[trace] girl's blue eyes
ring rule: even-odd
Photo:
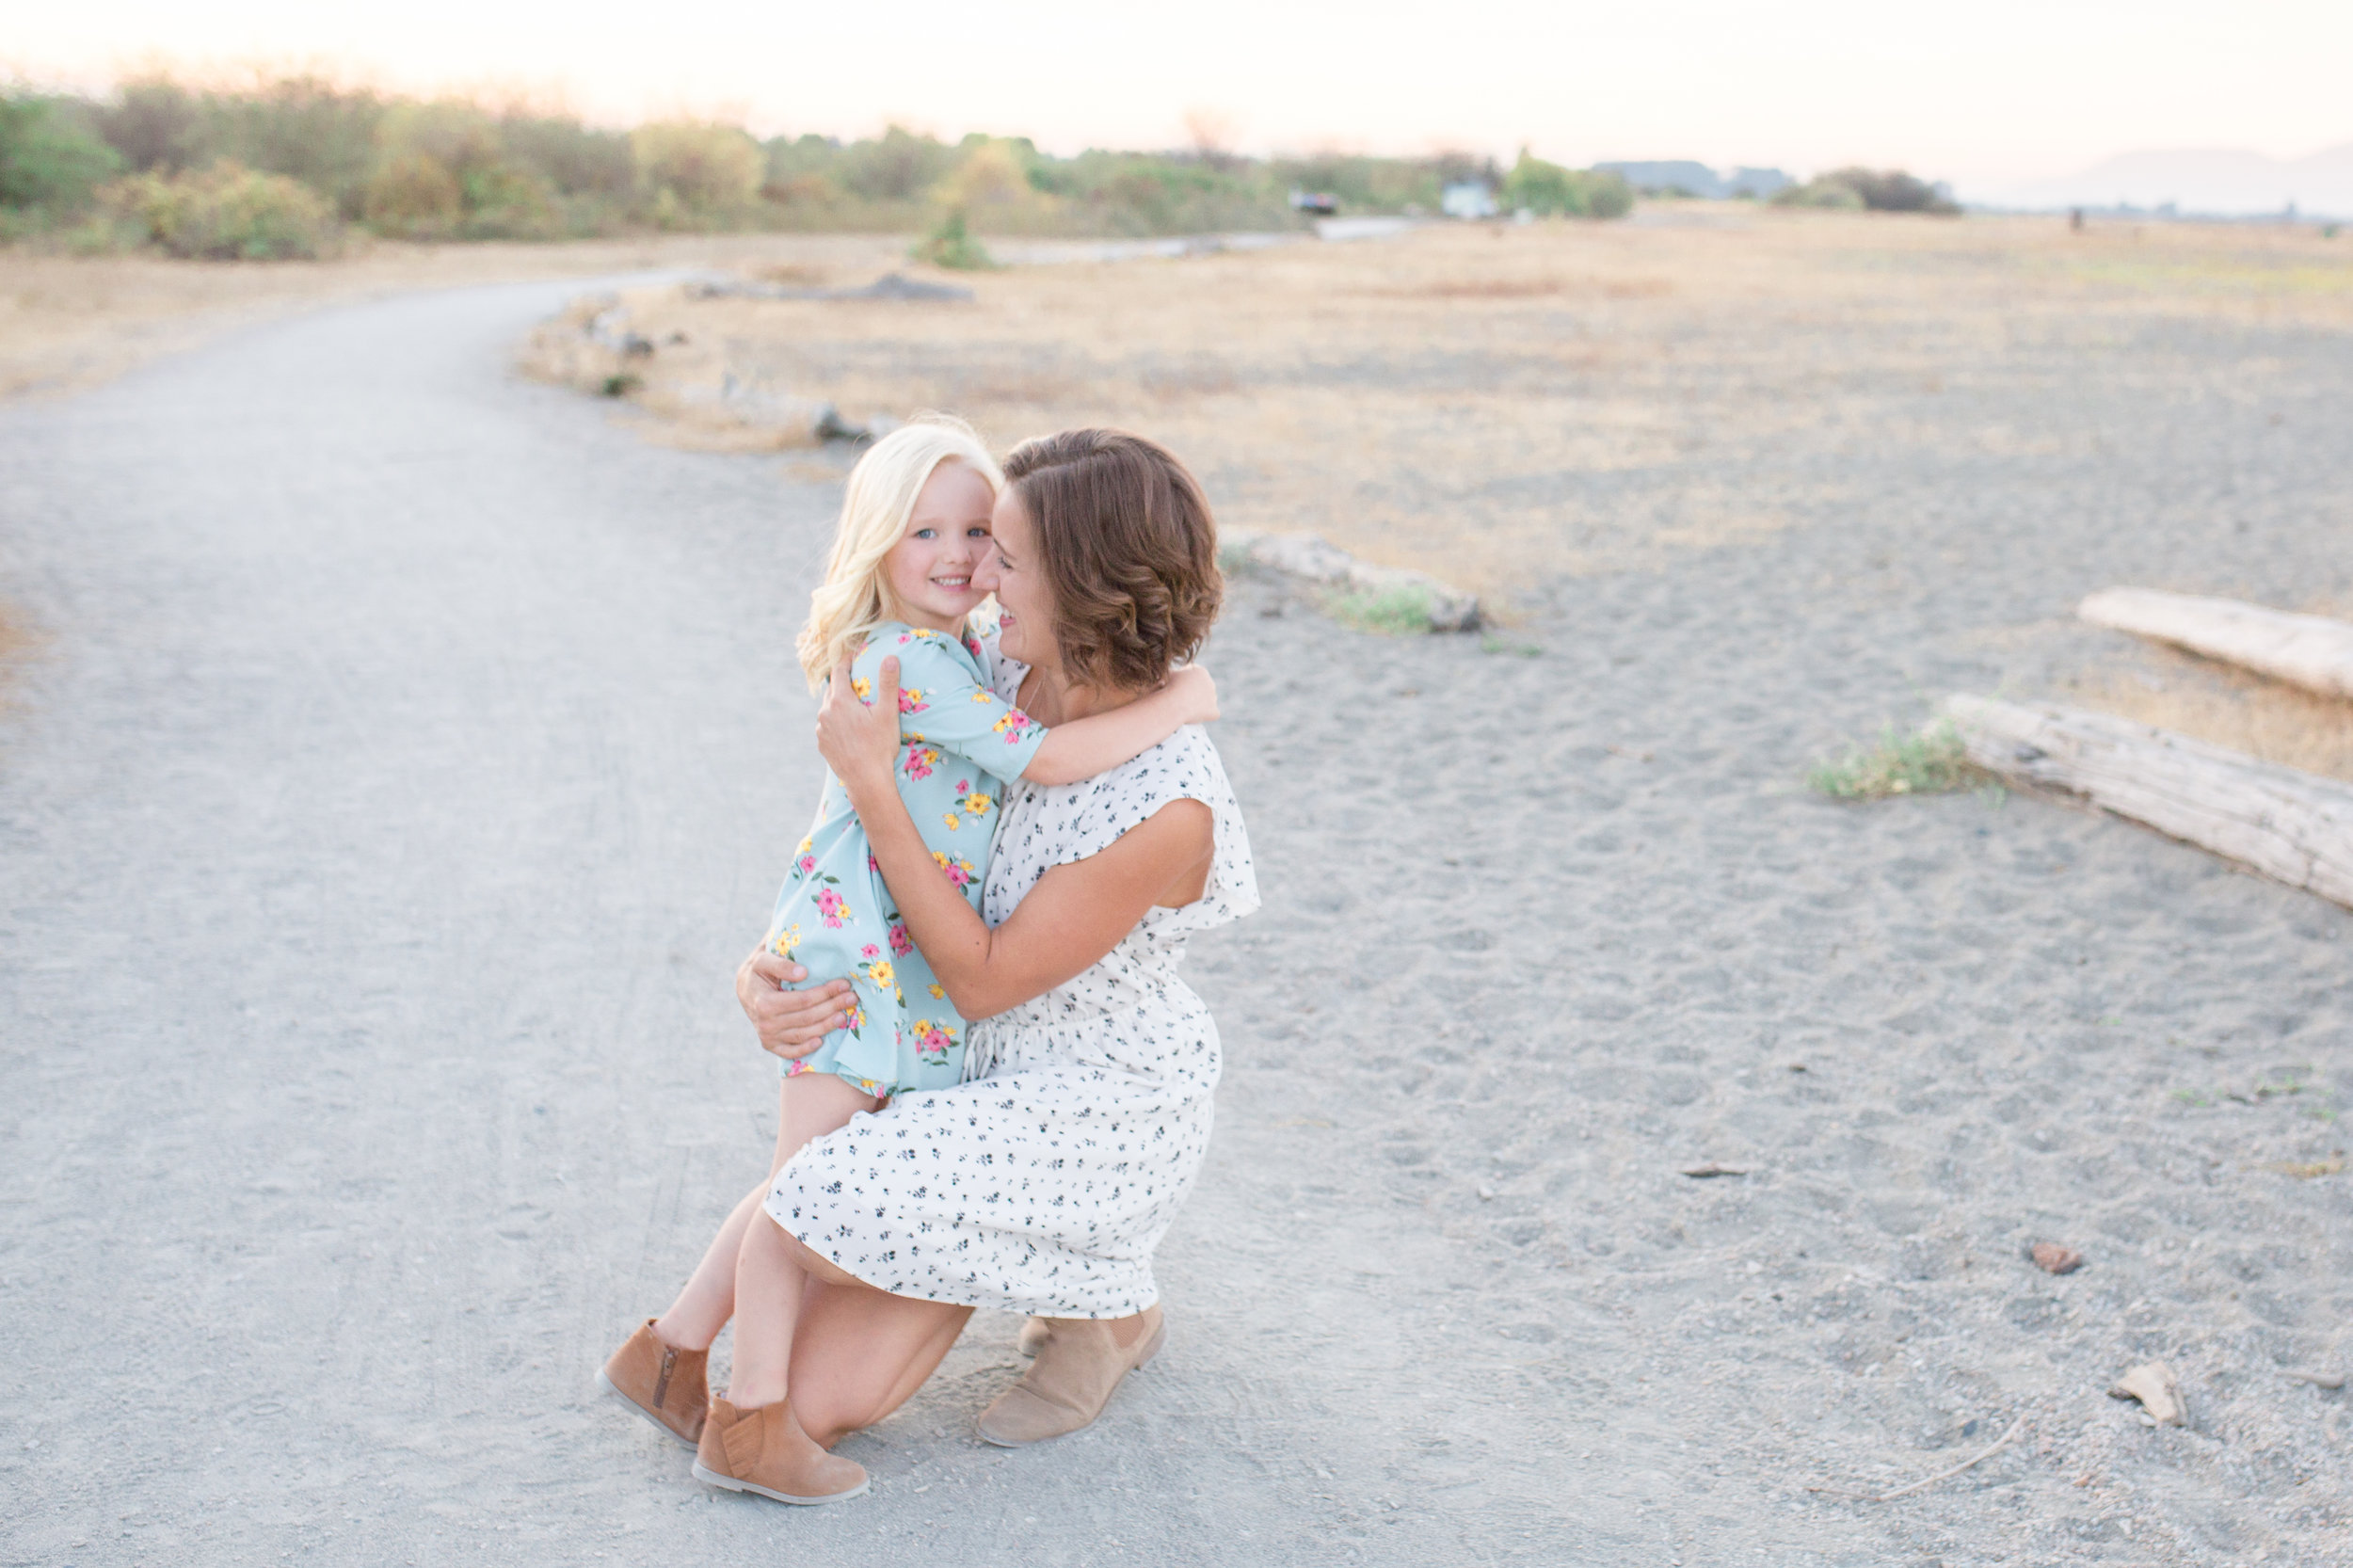
[[[919,539],[930,539],[936,537],[936,531],[930,528],[917,530],[913,536]]]

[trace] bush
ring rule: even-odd
[[[370,228],[382,234],[414,240],[440,239],[453,235],[464,216],[464,190],[457,177],[439,159],[421,152],[392,158],[370,182],[364,203],[364,217]]]
[[[1960,211],[1959,206],[1940,194],[1934,186],[1903,170],[1876,170],[1851,166],[1817,176],[1804,185],[1785,187],[1771,198],[1773,204],[1953,215]]]
[[[121,158],[85,120],[79,105],[71,101],[26,94],[0,97],[0,206],[53,217],[86,208],[97,187],[120,170]]]
[[[890,125],[879,140],[862,140],[839,151],[837,179],[850,192],[872,200],[912,200],[936,184],[957,163],[957,152],[929,136],[918,136],[900,126]]]
[[[178,257],[224,260],[312,259],[331,248],[338,234],[334,211],[321,196],[289,177],[257,171],[225,159],[203,171],[168,175],[153,171],[119,180],[101,193],[104,204],[145,240]]]
[[[1516,162],[1502,183],[1502,204],[1508,208],[1524,208],[1543,216],[1563,216],[1613,218],[1625,216],[1633,206],[1633,191],[1621,175],[1607,171],[1578,171],[1536,158],[1523,146]]]
[[[134,173],[160,168],[169,171],[207,162],[204,105],[197,94],[164,77],[130,81],[121,87],[118,101],[94,110],[96,128]]]
[[[760,144],[740,128],[704,122],[678,121],[643,126],[631,133],[630,140],[641,192],[654,219],[665,229],[737,218],[755,203],[763,180],[766,161]]]
[[[984,248],[968,234],[966,217],[961,209],[952,209],[926,238],[910,251],[911,258],[945,268],[963,270],[984,270],[997,265]]]
[[[1913,735],[1901,735],[1891,726],[1884,728],[1877,744],[1868,749],[1851,745],[1842,757],[1818,762],[1810,770],[1806,780],[1813,790],[1840,799],[1881,799],[1894,795],[1942,792],[1975,787],[1986,778],[1969,760],[1961,736],[1949,720],[1940,720]]]

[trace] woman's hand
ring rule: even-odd
[[[1204,667],[1197,664],[1189,664],[1174,669],[1166,683],[1166,689],[1176,696],[1183,724],[1204,724],[1216,720],[1220,715],[1214,680]]]
[[[860,810],[879,792],[894,791],[899,741],[899,662],[893,657],[882,660],[872,700],[858,698],[851,685],[851,664],[845,659],[833,673],[817,720],[817,740],[820,752]]]
[[[848,1026],[844,1009],[853,989],[847,980],[837,980],[803,991],[785,988],[808,978],[805,968],[763,949],[755,951],[739,968],[736,983],[737,996],[764,1049],[790,1061],[813,1053],[830,1032]]]

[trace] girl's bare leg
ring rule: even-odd
[[[812,1139],[840,1128],[857,1111],[872,1111],[879,1102],[876,1097],[863,1095],[831,1073],[808,1073],[780,1080],[777,1138],[768,1178],[752,1189],[730,1211],[694,1272],[670,1307],[654,1324],[654,1333],[664,1343],[687,1351],[707,1350],[734,1313],[738,1261],[752,1217],[759,1213],[770,1183],[784,1162]]]
[[[860,1284],[842,1286],[812,1278],[804,1303],[791,1356],[790,1384],[794,1413],[807,1433],[828,1449],[850,1432],[876,1424],[901,1406],[930,1377],[961,1333],[972,1311],[971,1307],[889,1295]]]

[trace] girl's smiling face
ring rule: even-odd
[[[995,594],[1000,612],[999,647],[1006,656],[1032,667],[1058,665],[1053,591],[1035,555],[1035,534],[1014,488],[1008,486],[997,500],[993,521],[993,546],[974,580],[980,591]]]
[[[965,618],[988,591],[975,583],[975,571],[990,554],[991,513],[996,497],[986,479],[963,463],[952,460],[939,463],[917,496],[904,535],[884,558],[884,579],[910,624],[952,634],[961,634]]]

